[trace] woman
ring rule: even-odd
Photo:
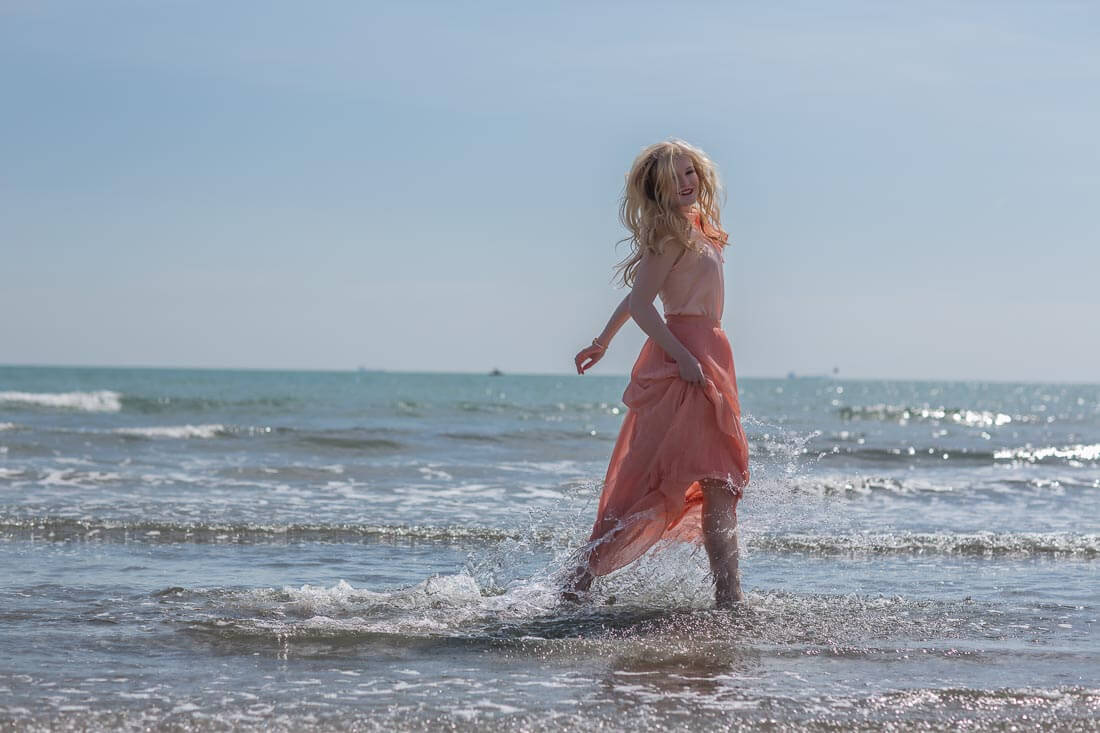
[[[720,186],[715,166],[702,151],[678,139],[647,146],[636,159],[627,177],[619,218],[630,231],[631,254],[617,267],[623,284],[631,288],[599,336],[574,358],[580,375],[600,360],[626,319],[631,316],[649,337],[636,361],[623,400],[628,409],[609,464],[593,530],[579,566],[570,576],[562,595],[571,601],[589,588],[594,578],[629,564],[661,539],[704,541],[715,583],[717,605],[727,607],[741,602],[735,508],[749,479],[747,443],[742,429],[732,353],[721,325],[724,295],[722,266],[728,237],[721,227],[717,201]],[[664,320],[652,304],[658,294],[663,304]]]

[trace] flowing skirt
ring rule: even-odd
[[[623,400],[628,409],[609,464],[592,534],[587,549],[589,570],[596,576],[607,574],[635,560],[661,539],[694,542],[702,540],[701,515],[703,496],[699,481],[717,478],[726,482],[735,507],[749,479],[747,442],[742,428],[732,351],[720,323],[706,316],[666,316],[671,332],[701,363],[705,384],[695,385],[681,380],[677,363],[652,339],[646,341],[635,364]]]

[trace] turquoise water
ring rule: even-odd
[[[1070,385],[743,379],[740,383],[754,476],[740,509],[747,612],[713,611],[705,554],[692,546],[669,546],[596,583],[590,602],[563,605],[555,592],[568,557],[588,535],[607,458],[623,415],[624,377],[337,373],[3,367],[0,381],[0,727],[219,730],[232,727],[362,729],[403,727],[656,729],[711,725],[792,729],[1049,726],[1092,730],[1100,708],[1100,590],[1100,387]]]

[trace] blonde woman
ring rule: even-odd
[[[628,173],[619,218],[630,233],[631,254],[617,266],[624,285],[631,288],[597,338],[574,357],[579,375],[599,361],[626,320],[631,317],[649,337],[636,360],[623,400],[628,409],[609,464],[592,534],[578,565],[567,580],[562,596],[572,601],[589,589],[593,579],[631,563],[659,540],[704,541],[714,579],[716,603],[723,608],[742,602],[738,561],[736,506],[749,479],[747,442],[742,428],[732,351],[721,324],[724,297],[723,254],[728,238],[721,226],[717,201],[720,186],[715,166],[701,150],[677,139],[648,146],[639,154]],[[664,318],[654,308],[654,298],[660,295]]]

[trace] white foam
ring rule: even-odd
[[[539,474],[550,474],[563,477],[567,476],[588,475],[588,467],[574,460],[565,459],[556,461],[522,461],[502,462],[495,465],[498,470],[516,472]]]
[[[446,471],[426,466],[418,467],[418,471],[427,479],[437,479],[446,481],[449,480],[453,480],[453,476]]]
[[[527,619],[544,613],[557,603],[556,588],[527,583],[510,588],[500,595],[483,595],[475,579],[464,573],[435,576],[411,587],[382,592],[377,592],[356,588],[342,580],[332,587],[317,586],[285,587],[280,592],[269,589],[249,591],[238,597],[242,609],[262,611],[265,617],[276,611],[277,618],[252,621],[242,626],[262,633],[293,634],[304,632],[361,632],[425,635],[444,633],[490,619]]]
[[[18,427],[13,423],[5,422],[0,424],[0,431],[10,430],[14,430]]]
[[[869,495],[877,491],[882,491],[902,495],[930,492],[937,493],[948,493],[960,490],[957,481],[938,482],[922,477],[864,476],[844,474],[823,474],[788,478],[782,487],[790,491],[820,496],[850,493],[854,494]]]
[[[79,471],[67,469],[48,469],[44,477],[40,479],[39,483],[44,486],[68,486],[82,488],[91,488],[103,483],[108,483],[122,480],[122,475],[114,472],[92,471]]]
[[[112,431],[117,434],[150,438],[189,439],[210,439],[228,430],[223,424],[213,424],[189,425],[118,428]]]
[[[383,593],[378,593],[363,589],[357,589],[341,579],[336,585],[330,588],[319,586],[304,585],[299,588],[284,587],[283,592],[288,596],[295,611],[302,614],[313,614],[317,615],[335,610],[346,610],[359,604],[378,602],[387,596]]]
[[[64,409],[72,409],[90,412],[117,412],[121,410],[121,394],[110,390],[101,390],[92,392],[39,393],[8,391],[0,392],[0,403],[12,403]]]

